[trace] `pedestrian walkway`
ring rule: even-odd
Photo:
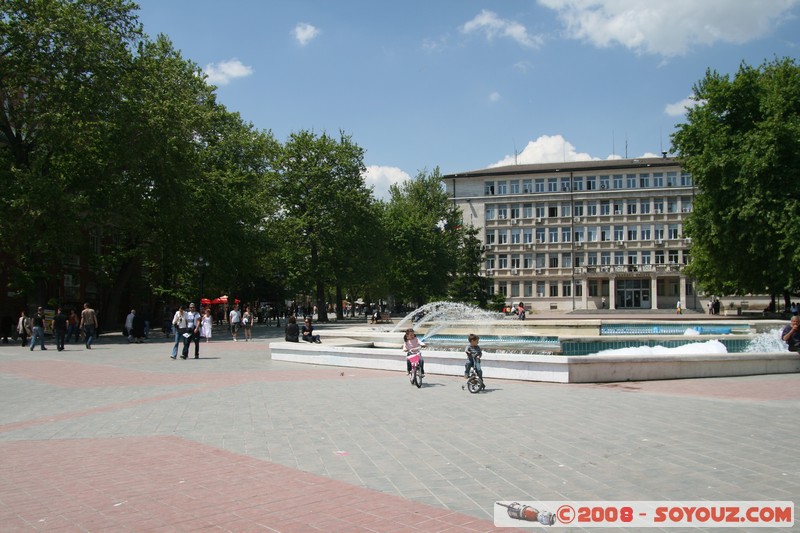
[[[231,342],[223,332],[200,346],[200,359],[170,360],[171,340],[157,339],[130,345],[119,335],[100,336],[89,352],[80,344],[68,344],[65,351],[31,351],[12,344],[0,346],[0,531],[248,531],[493,531],[494,501],[685,500],[800,500],[800,475],[795,448],[800,436],[800,374],[588,385],[487,381],[486,393],[468,394],[457,377],[429,375],[421,390],[409,385],[400,356],[397,372],[295,364],[269,360],[268,341],[282,337],[282,328],[256,326],[253,342]],[[349,326],[317,324],[324,344],[326,329]]]

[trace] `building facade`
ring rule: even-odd
[[[509,303],[525,302],[526,307],[540,310],[617,309],[676,309],[679,303],[683,308],[702,310],[702,303],[696,294],[693,281],[685,275],[685,267],[690,261],[690,240],[682,235],[684,217],[691,213],[695,192],[691,177],[674,159],[652,158],[507,166],[443,176],[443,181],[454,204],[461,209],[464,223],[479,229],[484,249],[483,273],[490,281],[490,294],[503,294]]]

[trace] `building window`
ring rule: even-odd
[[[575,266],[576,268],[584,266],[585,262],[584,254],[580,253],[574,255],[574,260]]]
[[[638,229],[636,226],[632,226],[628,228],[627,240],[630,241],[634,241],[638,240]]]
[[[591,201],[593,202],[587,202],[587,216],[597,216],[597,207],[596,202]]]
[[[541,253],[537,253],[536,256],[536,269],[540,269],[545,267],[545,254]]]
[[[640,201],[640,213],[643,214],[649,214],[650,212],[650,201],[644,199]]]
[[[678,250],[669,250],[668,253],[668,260],[670,264],[678,264],[679,262],[679,255]]]
[[[544,179],[536,179],[535,182],[535,192],[540,193],[546,192],[545,191]]]
[[[519,204],[512,204],[510,208],[510,218],[513,219],[519,219],[520,217],[520,209]]]
[[[576,228],[574,233],[575,235],[575,241],[579,243],[583,243],[584,241],[584,228],[580,227]]]
[[[580,281],[576,281],[575,291],[576,297],[582,297],[583,295],[583,287]]]
[[[583,216],[584,214],[584,206],[582,202],[576,202],[574,205],[574,216],[579,217]]]
[[[499,269],[508,269],[508,258],[507,254],[500,254],[498,258],[498,265]]]
[[[490,245],[495,243],[495,230],[487,230],[485,234],[485,243]]]
[[[544,218],[545,216],[545,208],[543,204],[536,204],[535,209],[535,216],[538,218]]]
[[[614,226],[614,240],[616,241],[620,241],[624,240],[624,227],[622,226]]]
[[[609,176],[600,176],[600,189],[603,190],[607,190],[610,188],[609,185]]]
[[[533,218],[533,208],[532,204],[528,203],[527,204],[523,204],[523,217],[527,219]]]
[[[533,188],[532,179],[524,179],[522,183],[523,185],[523,193],[531,193],[533,192]]]
[[[533,255],[531,254],[524,254],[523,257],[523,268],[528,269],[534,268],[533,267]]]
[[[507,194],[507,182],[505,181],[498,181],[497,184],[497,194],[499,195],[503,195]]]
[[[556,282],[551,282],[550,285],[550,297],[557,297],[559,296],[558,291],[558,283]]]
[[[667,187],[673,187],[677,186],[677,172],[668,172],[667,175],[667,184],[666,182]]]
[[[545,243],[545,230],[546,229],[539,227],[535,229],[536,233],[536,242],[541,244]]]
[[[548,192],[558,192],[558,182],[556,178],[549,178],[548,181]]]
[[[629,215],[633,215],[637,214],[637,204],[635,201],[631,201],[627,203],[627,214]]]
[[[681,185],[686,187],[693,186],[693,182],[692,178],[690,174],[685,172],[681,174]]]
[[[561,205],[561,216],[563,217],[567,217],[571,216],[571,208],[570,204],[566,203]]]
[[[597,181],[595,176],[587,176],[586,179],[586,189],[590,191],[592,190],[596,190],[597,188]]]
[[[572,260],[571,256],[569,252],[564,252],[566,253],[562,253],[561,259],[561,263],[563,268],[571,268],[572,264]]]
[[[567,243],[571,242],[571,232],[569,227],[563,227],[562,229],[561,242]]]
[[[651,251],[647,250],[649,251],[642,251],[641,254],[641,264],[646,265],[647,265],[651,264]]]
[[[659,214],[664,213],[664,208],[663,199],[659,198],[658,199],[654,199],[653,205],[655,214]]]
[[[498,290],[501,295],[505,297],[507,297],[508,296],[507,283],[508,282],[502,281],[498,283]]]
[[[601,265],[606,266],[610,266],[611,264],[611,255],[609,251],[605,251],[601,252]]]
[[[503,245],[508,244],[508,230],[498,230],[499,245]]]
[[[598,286],[598,280],[588,280],[588,296],[591,297],[596,297],[599,295]]]
[[[648,174],[640,174],[639,177],[639,187],[642,188],[649,188],[650,179],[650,175]]]
[[[583,189],[583,178],[578,177],[573,179],[573,190],[576,191],[582,191]]]
[[[654,228],[654,238],[657,240],[663,240],[664,238],[664,229],[663,225],[655,225]]]
[[[678,211],[678,202],[677,198],[668,198],[667,203],[667,212],[670,213],[677,213]]]
[[[511,297],[513,298],[517,298],[520,296],[520,292],[519,283],[517,282],[512,282],[511,287]]]
[[[590,242],[597,242],[598,238],[597,227],[592,226],[587,228],[587,241]]]
[[[506,219],[507,219],[508,215],[508,206],[506,205],[499,205],[497,208],[497,218],[501,220]]]
[[[553,255],[549,257],[549,267],[552,268],[558,268],[559,264],[559,260],[558,256],[554,255]]]
[[[653,186],[657,188],[660,188],[664,186],[664,182],[663,173],[654,173],[653,176]]]
[[[590,252],[586,255],[588,255],[588,265],[591,266],[597,266],[598,262],[597,253],[595,252]]]
[[[661,264],[663,265],[665,263],[664,252],[663,250],[656,250],[655,253],[655,264]]]
[[[533,297],[533,282],[531,281],[525,281],[524,284],[524,297],[529,298]]]
[[[538,298],[539,297],[544,297],[545,295],[545,285],[544,281],[537,281],[537,286],[536,290]]]
[[[494,255],[490,255],[486,257],[486,262],[485,260],[486,268],[487,270],[491,270],[495,268],[495,257]]]
[[[485,186],[484,184],[485,190],[485,195],[494,195],[495,193],[494,183],[493,181],[492,181],[485,182]]]
[[[613,188],[616,189],[622,189],[623,181],[623,176],[621,175],[613,175]]]
[[[512,180],[514,181],[510,181],[510,193],[513,194],[519,194],[520,191],[519,186],[519,181],[517,180]]]
[[[563,297],[567,297],[571,296],[571,285],[569,281],[564,281],[562,284],[562,295]]]
[[[615,201],[613,207],[614,211],[614,215],[620,215],[623,213],[622,209],[622,205],[621,201]]]
[[[678,224],[669,224],[668,231],[669,232],[668,237],[670,239],[676,239],[680,238],[679,233]]]
[[[637,178],[635,174],[629,174],[626,176],[627,186],[628,189],[632,189],[636,188],[637,184]]]
[[[487,206],[485,212],[485,216],[486,220],[494,220],[496,217],[496,211],[494,207],[495,206]]]
[[[552,218],[556,218],[558,215],[558,206],[549,206],[547,212],[548,210],[548,217]]]
[[[600,232],[600,241],[602,242],[609,241],[611,236],[610,233],[610,226],[602,226]]]
[[[606,216],[610,215],[610,201],[606,200],[602,200],[600,204],[600,216]]]
[[[558,241],[558,228],[549,228],[549,242],[552,243],[557,243]]]
[[[614,264],[617,265],[624,265],[624,252],[620,251],[616,251],[614,255]]]
[[[521,229],[517,228],[515,228],[511,230],[511,244],[519,244],[522,242],[520,241],[521,235]]]
[[[531,244],[533,241],[533,228],[529,227],[525,227],[527,228],[523,228],[523,243],[526,244]]]
[[[641,229],[641,240],[650,240],[651,238],[651,231],[650,226],[642,226]]]

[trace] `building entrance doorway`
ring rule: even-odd
[[[615,284],[616,286],[616,307],[622,309],[651,309],[650,286],[650,279],[628,279],[622,280],[618,279]]]

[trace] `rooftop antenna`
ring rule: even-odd
[[[628,159],[628,143],[627,134],[626,132],[625,139],[625,159]]]
[[[519,152],[517,150],[516,144],[514,139],[512,137],[512,141],[514,146],[514,164],[515,166],[518,165],[518,161],[517,157]]]

